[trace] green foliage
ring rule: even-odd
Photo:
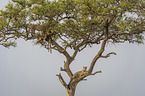
[[[130,43],[143,43],[143,35],[142,35],[145,30],[145,2],[142,0],[56,0],[52,1],[48,0],[12,0],[6,7],[5,5],[5,10],[0,10],[0,44],[6,47],[10,46],[14,46],[15,39],[22,38],[28,40],[33,40],[39,44],[40,44],[46,48],[48,48],[49,42],[46,40],[40,41],[40,37],[45,37],[38,33],[37,36],[32,36],[30,28],[30,25],[34,24],[43,25],[47,26],[47,33],[53,30],[55,34],[52,39],[56,41],[60,41],[59,45],[60,43],[66,48],[70,47],[74,49],[80,44],[80,50],[84,48],[89,45],[98,44],[106,37],[105,32],[107,22],[109,23],[108,27],[108,41],[114,43],[124,43],[126,40]],[[52,44],[51,49],[56,48]]]

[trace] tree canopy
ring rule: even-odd
[[[19,37],[25,40],[34,40],[35,44],[39,44],[48,50],[55,50],[62,54],[66,57],[66,61],[64,63],[64,68],[61,68],[61,71],[65,71],[70,78],[69,84],[66,84],[65,80],[62,78],[61,74],[58,74],[59,79],[62,84],[67,90],[67,96],[74,96],[76,85],[82,80],[86,77],[90,75],[94,75],[102,71],[99,71],[92,73],[94,67],[96,62],[99,58],[107,58],[112,54],[116,55],[116,52],[111,52],[106,55],[102,55],[105,50],[105,45],[108,43],[113,43],[113,44],[126,42],[142,44],[144,39],[145,25],[145,2],[142,0],[56,0],[52,1],[48,0],[12,0],[5,8],[4,10],[0,10],[0,45],[7,47],[12,46],[16,46],[16,41]],[[91,62],[88,70],[87,67],[83,67],[83,70],[78,72],[74,74],[70,69],[70,63],[75,59],[76,55],[88,46],[92,46],[96,44],[97,45],[101,45],[101,48]],[[71,56],[67,49],[72,49],[73,51]]]
[[[57,0],[59,1],[39,0],[36,1],[32,0],[11,0],[14,2],[11,2],[6,6],[4,10],[1,10],[0,17],[0,39],[1,43],[0,44],[6,47],[11,46],[15,46],[15,39],[22,38],[26,40],[31,40],[32,38],[35,42],[40,44],[46,48],[48,48],[48,43],[44,39],[42,43],[39,38],[43,35],[39,32],[37,32],[35,37],[31,35],[30,25],[34,24],[43,25],[47,26],[47,34],[51,31],[55,32],[56,35],[52,37],[57,41],[60,41],[60,44],[66,48],[71,48],[75,49],[79,44],[79,51],[80,51],[87,46],[91,46],[94,44],[100,44],[102,40],[108,36],[108,42],[117,43],[122,43],[128,41],[131,43],[142,43],[143,37],[140,33],[143,33],[145,25],[145,4],[143,0],[110,0],[112,1],[106,0]],[[105,30],[109,30],[108,33],[105,33]],[[54,45],[51,47],[55,49]]]

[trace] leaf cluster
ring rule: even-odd
[[[55,32],[55,35],[51,38],[59,43],[64,48],[70,48],[75,49],[79,47],[79,51],[83,50],[87,46],[91,46],[94,44],[99,44],[107,37],[108,42],[117,43],[124,43],[126,40],[130,43],[143,43],[143,33],[145,30],[145,2],[142,0],[56,0],[52,1],[48,0],[12,0],[6,7],[5,5],[5,10],[0,10],[0,44],[3,45],[8,43],[6,42],[12,42],[7,45],[14,45],[16,39],[21,38],[28,40],[33,40],[38,43],[48,48],[48,40],[40,40],[40,37],[45,37],[40,34],[36,36],[32,36],[30,28],[30,25],[34,24],[43,25],[47,27],[47,34],[51,31]],[[52,44],[52,49],[55,48]]]

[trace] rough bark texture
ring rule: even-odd
[[[67,89],[66,92],[67,90],[66,96],[75,96],[75,89],[70,89],[72,90]]]
[[[66,96],[75,96],[75,92],[76,86],[74,86],[76,85],[72,86],[68,89],[67,87],[66,89]]]

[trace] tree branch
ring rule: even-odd
[[[105,22],[105,27],[104,25],[105,31],[104,33],[105,37],[105,38],[102,42],[101,48],[98,53],[93,59],[91,63],[90,67],[88,71],[89,74],[92,74],[93,69],[97,60],[101,57],[103,52],[105,51],[105,47],[106,43],[109,38],[108,36],[109,30],[109,25],[110,25],[108,21],[108,18]]]
[[[56,45],[57,50],[61,53],[68,59],[72,58],[71,57],[65,49],[63,48],[57,43],[53,40],[51,42],[55,47]]]
[[[94,75],[98,73],[102,73],[102,71],[97,71],[94,73],[90,75]]]
[[[111,52],[109,53],[105,56],[101,56],[102,58],[106,58],[110,57],[111,54],[117,55],[116,54],[115,52]]]
[[[72,56],[73,60],[79,51],[79,48],[84,45],[85,41],[84,39],[75,49],[75,51]]]
[[[100,44],[100,41],[104,39],[101,38],[104,36],[104,32],[98,37],[97,38],[95,41],[89,41],[86,43],[96,44],[94,43],[99,44]]]
[[[96,62],[101,56],[105,49],[105,46],[108,39],[104,39],[102,42],[102,43],[101,47],[98,53],[93,59],[89,68],[88,73],[91,74],[92,74],[92,72]]]
[[[57,49],[56,50],[63,54],[66,58],[66,62],[64,64],[64,69],[62,70],[66,70],[65,71],[68,75],[70,77],[73,75],[69,67],[70,63],[74,60],[68,53],[68,52],[57,43],[56,43],[53,39],[51,43],[55,46],[56,46]]]
[[[60,66],[60,71],[65,71],[66,73],[66,70],[61,67]]]
[[[57,75],[59,79],[62,84],[65,88],[69,89],[68,85],[66,83],[60,73],[59,72],[59,76],[57,73],[56,77]]]
[[[113,37],[111,36],[122,35],[130,35],[143,33],[144,30],[135,30],[132,32],[127,32],[129,33],[125,32],[115,33],[113,33],[108,37],[109,39]]]

